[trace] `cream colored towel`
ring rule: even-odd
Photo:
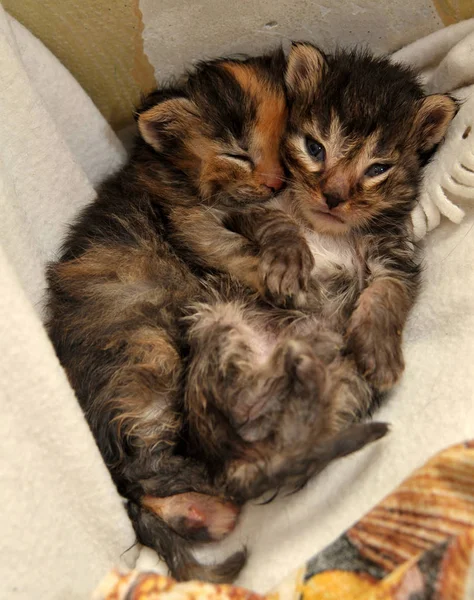
[[[123,148],[89,99],[70,75],[42,45],[17,23],[10,19],[0,6],[0,503],[0,597],[5,599],[32,600],[85,599],[107,569],[116,564],[135,538],[126,514],[64,373],[58,362],[38,315],[44,287],[44,266],[55,254],[68,221],[94,196],[93,185],[121,164],[124,158]]]

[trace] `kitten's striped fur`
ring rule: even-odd
[[[127,166],[103,184],[94,203],[86,208],[72,227],[59,260],[49,267],[49,332],[120,493],[129,500],[129,511],[140,541],[161,553],[176,578],[233,579],[246,557],[239,552],[221,565],[204,567],[190,553],[191,540],[219,539],[233,528],[241,503],[275,487],[298,487],[331,460],[355,450],[386,433],[384,424],[348,425],[370,409],[373,387],[387,388],[399,374],[384,354],[380,367],[377,351],[390,347],[399,352],[399,338],[380,336],[401,328],[417,289],[418,271],[407,243],[407,213],[415,200],[420,166],[416,152],[426,149],[415,134],[410,139],[410,177],[401,180],[404,202],[398,204],[375,188],[347,198],[341,213],[358,215],[365,201],[364,218],[341,233],[342,262],[327,250],[325,275],[319,262],[322,241],[310,241],[320,228],[311,208],[326,179],[349,190],[339,158],[358,147],[342,114],[318,122],[319,106],[331,106],[330,87],[323,93],[325,79],[346,68],[347,55],[329,59],[311,47],[298,45],[290,53],[288,69],[281,51],[259,59],[214,61],[202,65],[176,85],[151,94],[137,115],[141,137]],[[423,95],[409,72],[383,62],[352,56],[352,67],[362,66],[351,85],[356,90],[360,76],[360,101],[364,106],[381,100],[376,93],[364,98],[369,80],[381,66],[407,83],[407,127],[416,126]],[[319,164],[316,170],[302,153],[301,138],[309,126],[327,136],[334,155],[334,177]],[[272,205],[271,201],[285,179],[278,155],[282,136],[284,156],[292,175],[287,191]],[[375,352],[376,370],[366,369]],[[348,260],[358,262],[356,270],[346,269]],[[390,236],[383,228],[390,218]]]

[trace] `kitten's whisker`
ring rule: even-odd
[[[290,178],[288,178],[283,176],[279,176],[279,179],[286,183],[291,183],[294,181]],[[260,174],[264,176],[272,176],[275,174],[273,173],[266,173],[264,172]]]

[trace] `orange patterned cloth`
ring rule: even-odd
[[[123,573],[116,570],[110,572],[93,595],[93,600],[233,600],[265,600],[263,596],[239,587],[231,585],[216,585],[198,581],[179,583],[171,578],[154,573],[142,572],[136,570]]]
[[[266,596],[265,600],[474,600],[474,440],[450,448],[437,455],[405,481],[392,493],[343,535],[288,578],[272,592]],[[178,583],[169,578],[154,574],[134,571],[122,574],[114,570],[104,581],[94,596],[95,600],[264,600],[262,596],[235,586],[206,584],[201,582]]]

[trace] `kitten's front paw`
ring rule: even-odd
[[[285,306],[302,307],[306,305],[306,295],[309,280],[314,264],[313,256],[305,241],[301,238],[293,241],[289,246],[285,244],[276,242],[263,248],[261,255],[259,268],[261,277],[268,296],[271,300],[280,305]]]
[[[404,362],[401,344],[401,335],[397,333],[388,333],[384,330],[378,329],[371,323],[367,322],[350,327],[347,333],[347,341],[348,349],[352,351],[359,370],[368,382],[376,389],[380,391],[386,391],[392,388],[399,380],[404,370]]]

